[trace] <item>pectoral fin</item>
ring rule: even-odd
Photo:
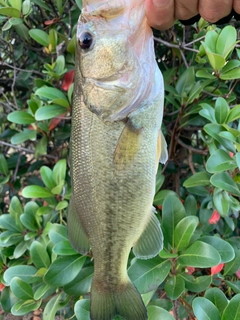
[[[133,248],[133,252],[137,258],[142,259],[147,259],[152,258],[155,256],[162,250],[163,246],[163,236],[160,224],[155,214],[155,209],[153,208],[148,222],[142,234],[136,243]]]
[[[165,139],[163,135],[161,129],[159,132],[157,144],[157,161],[164,164],[167,161],[168,157],[167,144]]]
[[[131,163],[138,151],[139,151],[141,142],[141,133],[142,129],[135,128],[132,123],[130,119],[129,119],[124,128],[119,138],[114,154],[114,162],[116,166],[119,170],[123,168],[127,165]]]
[[[85,232],[81,225],[81,223],[76,210],[73,195],[69,203],[68,212],[68,221],[67,226],[69,239],[72,246],[75,250],[82,254],[86,254],[90,249],[90,243],[88,237]]]

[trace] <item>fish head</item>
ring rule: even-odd
[[[150,85],[150,75],[153,71],[148,63],[152,56],[149,50],[152,51],[152,32],[147,24],[144,14],[144,4],[141,0],[137,5],[135,1],[117,0],[111,0],[109,1],[88,1],[88,3],[83,9],[77,27],[77,40],[76,67],[77,71],[81,76],[81,88],[86,106],[104,121],[114,121],[123,119],[143,101],[149,91]]]

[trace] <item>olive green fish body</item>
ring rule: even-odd
[[[76,70],[72,122],[71,145],[71,172],[73,193],[69,209],[68,224],[69,238],[74,248],[83,254],[88,252],[91,247],[94,259],[94,275],[91,292],[91,320],[111,320],[117,313],[127,320],[147,320],[146,310],[139,294],[128,278],[127,271],[127,262],[131,247],[136,257],[146,259],[154,256],[162,249],[162,235],[159,223],[151,206],[155,189],[155,178],[159,155],[164,159],[166,152],[166,146],[160,131],[163,107],[163,92],[162,79],[154,61],[152,84],[143,89],[144,95],[136,90],[143,88],[144,79],[140,78],[133,82],[134,77],[144,71],[135,70],[139,65],[139,58],[134,50],[127,48],[125,42],[130,43],[128,29],[111,31],[109,37],[104,36],[104,24],[119,18],[124,7],[114,6],[109,17],[109,8],[95,8],[95,17],[91,8],[82,16],[77,36],[81,41],[82,33],[87,32],[94,37],[94,48],[81,50],[81,43],[76,54]],[[103,36],[98,38],[97,32],[99,24]],[[110,37],[115,34],[120,33],[119,37]],[[101,68],[106,61],[106,70]],[[95,58],[89,63],[91,57]]]

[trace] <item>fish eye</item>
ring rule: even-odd
[[[78,39],[78,43],[80,47],[84,50],[89,49],[91,46],[93,42],[93,37],[91,33],[87,32],[83,32],[79,37]]]

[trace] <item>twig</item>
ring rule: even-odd
[[[179,44],[174,44],[163,40],[158,38],[154,37],[154,40],[168,47],[173,48],[179,49],[181,51],[182,49],[194,52],[199,53],[199,50],[194,49],[192,48],[188,48],[187,44],[183,45]]]
[[[35,152],[35,151],[22,147],[15,145],[2,141],[0,141],[0,144],[3,145],[14,148],[19,150],[24,151],[28,153],[34,154]],[[41,156],[46,157],[52,159],[57,160],[58,158],[54,156],[46,154],[47,155],[43,155]]]
[[[12,69],[19,70],[17,71],[27,72],[34,73],[34,74],[42,76],[42,73],[35,70],[31,70],[23,69],[16,67],[13,66],[5,62],[0,62],[0,65],[6,66]]]
[[[197,172],[195,171],[192,159],[192,151],[191,150],[189,151],[188,162],[189,166],[193,175]]]
[[[197,149],[193,147],[186,144],[179,139],[177,139],[177,142],[183,147],[194,153],[205,155],[208,155],[208,151]]]

